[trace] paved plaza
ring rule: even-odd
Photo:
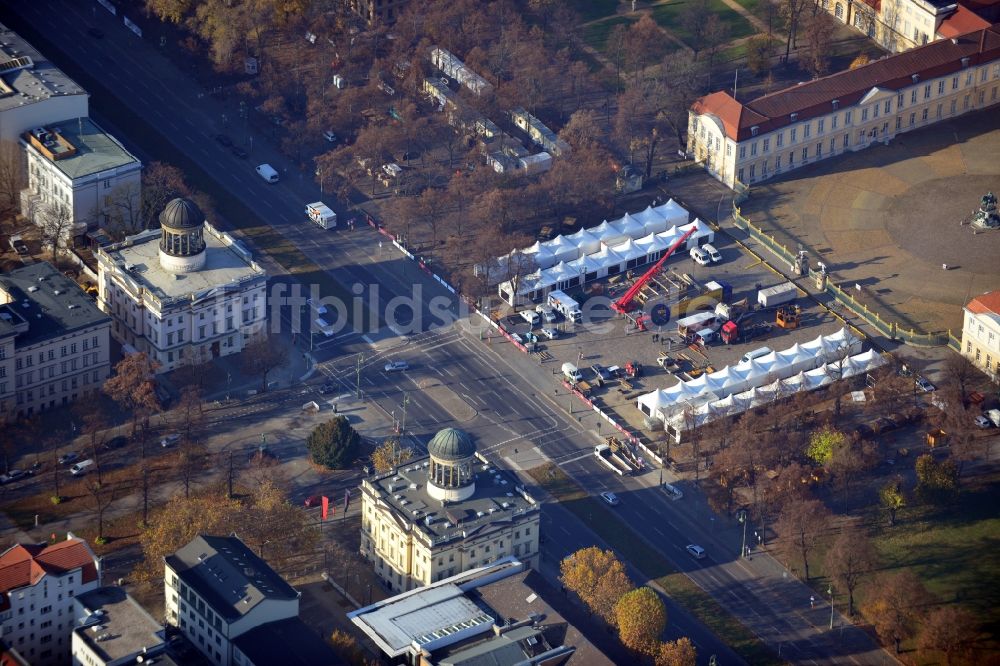
[[[1000,112],[993,108],[899,136],[887,146],[879,145],[801,169],[778,180],[754,186],[741,213],[794,251],[799,243],[833,272],[836,281],[862,301],[905,327],[927,332],[949,329],[960,336],[963,306],[971,297],[1000,287],[1000,231],[976,231],[966,223],[986,192],[1000,192]]]

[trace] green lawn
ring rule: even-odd
[[[749,663],[766,665],[783,663],[750,631],[684,574],[678,571],[638,535],[622,523],[606,506],[589,495],[574,481],[555,465],[547,464],[528,470],[529,475],[593,530],[621,556],[656,582],[678,603],[714,632]]]
[[[590,22],[608,16],[614,15],[618,5],[618,0],[571,0],[567,3],[569,7],[580,16],[583,22]]]
[[[1000,579],[1000,517],[996,508],[1000,503],[1000,486],[994,485],[981,491],[964,493],[953,507],[938,510],[923,505],[902,511],[896,526],[885,530],[876,539],[876,546],[882,557],[884,567],[891,572],[911,568],[942,603],[958,603],[967,607],[984,620],[986,631],[992,636],[1000,635],[1000,588],[994,583]]]
[[[693,41],[692,37],[681,25],[680,17],[685,6],[685,0],[673,0],[653,7],[652,14],[658,24],[691,46]],[[718,14],[723,23],[729,27],[729,37],[734,40],[752,35],[756,32],[753,26],[741,15],[727,6],[722,0],[708,0],[709,11]],[[755,0],[762,2],[767,0]]]
[[[582,31],[582,37],[585,43],[597,50],[603,52],[605,51],[608,39],[611,32],[616,26],[624,24],[628,27],[638,19],[630,17],[615,17],[608,19],[584,25]]]

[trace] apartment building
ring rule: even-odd
[[[16,33],[0,23],[0,141],[17,141],[20,135],[34,127],[43,126],[63,119],[88,116],[89,94]]]
[[[809,164],[881,143],[887,143],[900,134],[1000,104],[1000,23],[987,28],[947,40],[938,41],[846,71],[778,91],[742,104],[725,91],[716,92],[696,100],[689,111],[688,150],[716,178],[730,187],[760,182]]]
[[[88,117],[77,117],[46,125],[38,125],[23,133],[21,140],[27,159],[28,185],[20,194],[21,214],[52,233],[58,230],[64,238],[77,237],[96,228],[113,228],[123,232],[131,231],[138,222],[142,164],[113,137],[105,132]]]
[[[438,432],[428,445],[429,456],[413,460],[389,473],[363,479],[362,486],[361,552],[390,589],[404,591],[426,585],[511,555],[534,567],[538,565],[539,549],[540,507],[512,476],[494,467],[478,453],[469,435],[457,429],[448,428]]]
[[[113,318],[112,335],[130,350],[143,352],[160,363],[159,372],[165,372],[189,363],[199,363],[241,351],[251,338],[262,330],[267,317],[266,290],[267,275],[241,243],[210,225],[196,204],[189,200],[177,198],[169,202],[159,217],[161,228],[149,230],[128,238],[122,242],[98,249],[98,305]]]
[[[964,320],[961,343],[962,354],[996,381],[1000,378],[1000,289],[974,298],[964,307]]]
[[[100,565],[98,559],[84,541],[69,534],[65,540],[53,544],[27,545],[17,544],[0,554],[0,623],[4,642],[34,666],[67,663],[71,652],[71,635],[75,617],[73,605],[75,597],[100,587]]]
[[[234,660],[233,644],[235,640],[258,626],[298,617],[299,593],[288,584],[236,536],[227,537],[200,535],[165,559],[164,589],[166,622],[178,628],[212,663],[224,666],[241,663]]]
[[[75,283],[47,262],[38,262],[0,275],[0,423],[63,405],[100,389],[110,373],[110,335],[111,321]]]

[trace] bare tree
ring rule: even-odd
[[[957,353],[951,353],[945,361],[944,370],[946,381],[958,391],[962,405],[968,404],[968,392],[969,386],[982,378],[980,370],[966,357]]]
[[[99,479],[90,478],[85,483],[85,487],[92,501],[92,505],[97,523],[98,534],[96,539],[96,543],[101,544],[105,543],[104,531],[104,523],[105,513],[116,497],[118,484],[113,482],[104,483]]]
[[[873,570],[877,562],[877,554],[871,541],[863,531],[856,529],[844,529],[827,552],[825,562],[827,574],[836,582],[839,587],[848,591],[849,615],[854,616],[854,594],[862,578]]]
[[[20,193],[27,185],[26,176],[27,171],[24,162],[24,154],[16,140],[1,140],[0,145],[0,212],[7,212],[15,210],[19,201]]]
[[[266,334],[261,334],[249,342],[243,349],[241,361],[244,369],[250,374],[259,376],[261,380],[261,391],[267,391],[267,378],[269,374],[282,365],[288,360],[288,350],[277,336],[273,336]]]
[[[796,554],[801,558],[805,579],[810,580],[809,556],[815,548],[820,537],[828,528],[832,515],[823,503],[818,500],[812,499],[804,501],[787,503],[781,512],[775,525],[775,530],[779,536],[787,553]]]
[[[140,420],[149,414],[161,408],[157,394],[155,372],[161,366],[158,362],[149,358],[145,353],[136,353],[127,356],[116,364],[114,375],[104,382],[103,391],[122,407],[131,411],[132,417],[132,437],[136,434]]]
[[[73,222],[71,210],[63,204],[50,202],[43,205],[40,220],[41,232],[45,243],[49,245],[53,261],[55,261],[60,251],[67,246],[71,236],[73,226]]]
[[[815,0],[781,0],[780,5],[780,14],[785,20],[787,26],[786,47],[784,59],[787,63],[792,46],[797,47],[797,34],[801,17],[803,12]]]
[[[191,487],[199,474],[205,469],[207,460],[205,447],[200,441],[186,437],[180,437],[174,470],[184,490],[184,497],[189,499]]]

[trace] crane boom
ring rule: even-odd
[[[627,290],[623,296],[612,304],[612,309],[616,312],[623,314],[631,310],[632,302],[635,297],[646,283],[660,270],[665,262],[681,244],[685,242],[697,229],[697,225],[692,225],[692,228],[683,234],[649,270],[644,274]]]

